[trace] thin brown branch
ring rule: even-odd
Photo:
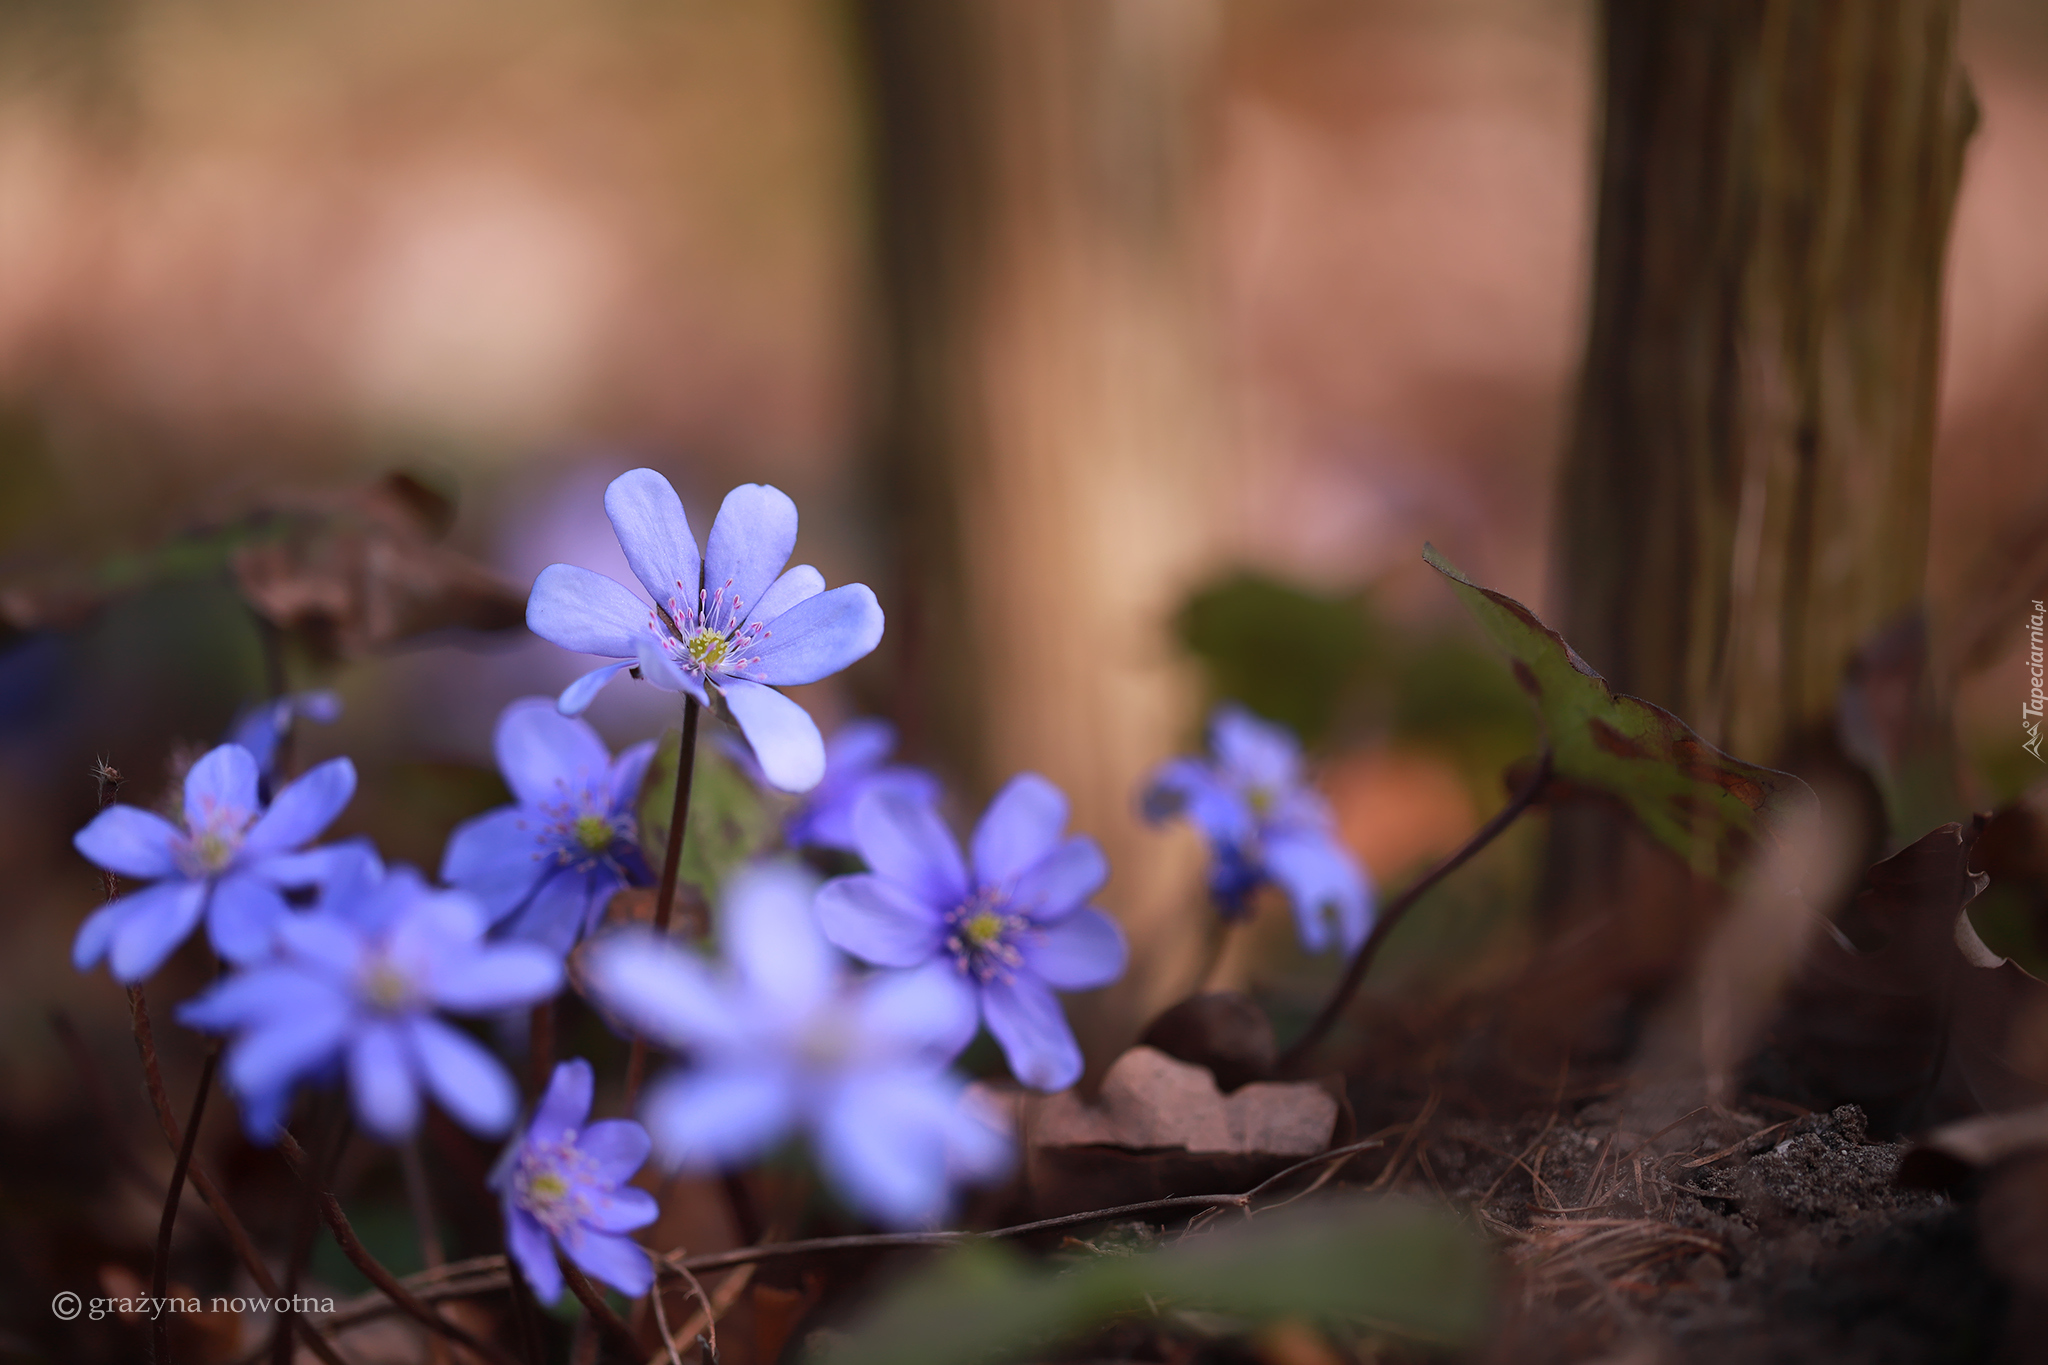
[[[1141,1214],[1236,1208],[1249,1211],[1253,1199],[1291,1176],[1384,1144],[1384,1133],[1300,1161],[1241,1193],[1178,1196],[1081,1212],[984,1231],[954,1230],[850,1235],[765,1244],[691,1255],[674,1252],[654,1257],[658,1272],[677,1277],[799,1256],[954,1245],[979,1240],[1007,1240],[1056,1229]],[[405,1279],[409,1290],[428,1300],[466,1297],[500,1291],[506,1287],[506,1261],[502,1255],[477,1257]],[[340,1306],[325,1321],[331,1329],[342,1330],[391,1312],[391,1305],[377,1295],[366,1295]]]
[[[440,1238],[423,1159],[416,1139],[409,1139],[398,1147],[402,1171],[421,1254],[422,1264],[430,1270],[442,1266],[446,1259]],[[446,1344],[440,1337],[430,1335],[428,1345],[431,1365],[450,1365]]]
[[[718,1301],[714,1302],[696,1276],[687,1269],[678,1269],[690,1293],[702,1305],[679,1331],[672,1331],[667,1321],[659,1284],[648,1297],[662,1336],[663,1348],[648,1358],[646,1365],[660,1365],[665,1356],[670,1365],[681,1365],[679,1350],[681,1344],[705,1333],[705,1356],[712,1365],[718,1361],[716,1321],[750,1280],[755,1267],[749,1266],[736,1270],[721,1287]]]
[[[315,1182],[304,1150],[289,1133],[280,1133],[280,1144],[294,1172],[307,1182],[334,1239],[347,1258],[392,1304],[429,1330],[447,1337],[494,1365],[518,1365],[507,1353],[444,1317],[412,1293],[360,1243],[337,1199]]]
[[[700,706],[694,698],[685,696],[682,732],[679,742],[675,788],[662,870],[653,914],[653,928],[657,934],[667,934],[672,919],[680,861],[689,810],[698,734]],[[637,1100],[644,1078],[646,1063],[646,1043],[635,1037],[629,1056],[625,1088],[626,1105],[630,1110]]]
[[[160,1305],[167,1296],[171,1244],[178,1210],[219,1059],[220,1050],[217,1044],[208,1053],[202,1067],[190,1114],[168,1182],[152,1265],[151,1300]],[[158,1365],[170,1365],[169,1335],[171,1314],[159,1311],[155,1317],[153,1329],[153,1352]]]
[[[1335,991],[1309,1026],[1279,1060],[1275,1071],[1280,1075],[1293,1074],[1335,1026],[1363,982],[1381,948],[1411,908],[1430,890],[1498,837],[1539,797],[1552,776],[1552,753],[1545,748],[1528,782],[1498,813],[1469,838],[1465,844],[1430,870],[1392,901],[1383,906],[1369,936],[1354,955]]]
[[[628,1365],[638,1358],[638,1343],[631,1328],[605,1302],[602,1294],[575,1264],[563,1254],[556,1257],[565,1282],[584,1308],[608,1350]]]

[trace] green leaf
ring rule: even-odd
[[[678,866],[678,882],[695,886],[707,900],[715,902],[722,883],[746,861],[767,848],[777,833],[777,818],[755,785],[711,743],[698,743],[687,826]],[[658,872],[664,859],[675,789],[680,733],[672,730],[663,737],[646,776],[637,813],[642,847],[650,866]]]
[[[1361,1319],[1377,1329],[1454,1345],[1475,1340],[1484,1328],[1493,1292],[1489,1254],[1471,1229],[1444,1211],[1400,1200],[1341,1200],[1270,1215],[1158,1251],[1094,1255],[1063,1270],[1032,1262],[997,1242],[971,1243],[886,1296],[850,1336],[830,1342],[812,1356],[817,1365],[961,1365],[1019,1359],[1126,1313],[1196,1312],[1256,1323],[1284,1318],[1331,1322]]]
[[[1555,774],[1564,781],[1618,798],[1649,833],[1704,874],[1728,882],[1740,868],[1759,839],[1773,835],[1796,809],[1816,802],[1813,792],[1798,777],[1733,758],[1707,743],[1680,719],[1647,701],[1616,693],[1563,639],[1520,602],[1472,583],[1431,546],[1425,545],[1424,560],[1444,574],[1492,641],[1508,656],[1515,679],[1534,701],[1551,748]]]
[[[1178,612],[1174,626],[1184,645],[1202,661],[1215,696],[1237,700],[1262,716],[1288,726],[1311,747],[1330,729],[1345,695],[1360,682],[1374,653],[1377,632],[1363,594],[1330,598],[1254,573],[1240,573],[1199,591]]]

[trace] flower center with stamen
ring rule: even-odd
[[[243,842],[244,827],[251,818],[242,812],[218,808],[209,810],[202,825],[192,831],[177,851],[177,860],[187,875],[197,877],[217,875],[230,867]]]
[[[578,817],[574,822],[572,830],[575,841],[582,849],[593,855],[605,852],[613,842],[614,832],[611,822],[604,815],[588,813]]]
[[[1252,787],[1246,793],[1246,800],[1255,817],[1263,819],[1271,813],[1277,804],[1277,795],[1271,788],[1261,785]]]
[[[701,671],[710,671],[726,661],[730,643],[722,633],[709,629],[700,629],[683,642],[689,664]]]
[[[521,1156],[514,1174],[513,1191],[515,1201],[553,1234],[561,1234],[572,1225],[587,1218],[591,1211],[587,1195],[579,1188],[577,1177],[589,1178],[595,1176],[595,1164],[587,1154],[567,1140],[532,1144]]]
[[[380,958],[372,961],[363,972],[361,986],[363,996],[375,1008],[388,1012],[400,1012],[412,1003],[415,993],[412,979],[388,961]]]
[[[1022,963],[1022,955],[1015,942],[1029,923],[1024,916],[1009,912],[1007,896],[998,890],[980,889],[948,915],[946,946],[962,972],[981,982],[1008,978]]]

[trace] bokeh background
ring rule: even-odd
[[[625,573],[600,507],[607,479],[639,463],[670,475],[701,529],[731,484],[774,482],[803,509],[799,558],[878,589],[891,633],[876,656],[804,697],[824,726],[861,713],[895,719],[910,757],[947,775],[963,817],[1018,768],[1051,775],[1113,858],[1104,902],[1134,934],[1131,980],[1079,1006],[1092,1054],[1109,1056],[1199,971],[1208,933],[1192,836],[1141,827],[1133,792],[1150,765],[1195,741],[1212,697],[1238,693],[1304,729],[1348,840],[1384,886],[1457,844],[1499,800],[1501,766],[1528,749],[1529,719],[1419,553],[1432,540],[1479,581],[1545,604],[1554,478],[1584,334],[1595,121],[1592,12],[1562,0],[1108,0],[1080,21],[1074,7],[1011,5],[984,53],[971,127],[933,116],[949,92],[904,87],[902,72],[930,70],[904,17],[824,0],[364,0],[348,6],[282,6],[239,0],[13,0],[0,9],[0,754],[0,1217],[15,1269],[47,1271],[47,1228],[69,1207],[145,1242],[156,1206],[102,1182],[75,1134],[115,1111],[142,1123],[119,989],[69,970],[68,943],[99,885],[68,839],[94,808],[93,761],[114,763],[145,803],[276,679],[339,691],[343,718],[302,735],[303,759],[348,752],[365,775],[348,827],[430,868],[454,822],[497,801],[489,730],[505,701],[561,687],[584,663],[518,631],[435,630],[361,648],[271,652],[224,559],[189,547],[276,508],[333,508],[399,469],[453,507],[442,544],[519,588],[557,559]],[[1953,234],[1928,596],[1936,634],[2048,569],[2048,13],[2034,0],[1970,0],[1963,49],[1982,109]],[[2011,724],[2025,689],[2018,618],[1997,651],[1946,673],[1980,807],[2036,781]],[[1505,920],[1539,836],[1517,842],[1384,958],[1376,990],[1456,964]],[[1281,915],[1226,959],[1217,978],[1311,995],[1335,967],[1291,956]],[[619,685],[590,714],[615,744],[670,724],[663,693]],[[164,1026],[174,1078],[192,1063],[193,1041]]]

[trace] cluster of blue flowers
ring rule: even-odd
[[[779,490],[748,484],[727,495],[701,555],[677,494],[662,475],[641,468],[614,480],[605,503],[627,560],[651,601],[592,571],[558,563],[538,576],[528,607],[530,629],[562,647],[611,659],[559,696],[517,700],[498,718],[494,753],[514,800],[455,829],[434,884],[411,867],[387,867],[365,840],[315,845],[355,792],[353,765],[336,758],[279,787],[269,767],[296,715],[332,719],[333,698],[317,693],[260,707],[189,770],[180,824],[136,807],[111,805],[75,837],[78,850],[106,871],[150,884],[107,903],[81,926],[73,961],[134,983],[152,974],[200,923],[229,971],[177,1013],[185,1025],[230,1038],[224,1072],[252,1139],[272,1140],[303,1086],[342,1081],[363,1127],[389,1141],[416,1131],[425,1097],[480,1136],[513,1130],[520,1098],[506,1066],[453,1018],[491,1017],[549,1001],[568,982],[567,957],[587,935],[580,985],[607,1020],[677,1057],[633,1118],[589,1123],[595,1079],[587,1061],[564,1061],[495,1170],[511,1256],[543,1300],[562,1287],[554,1252],[630,1296],[647,1291],[653,1267],[628,1233],[654,1220],[654,1199],[627,1184],[651,1152],[669,1169],[733,1169],[800,1133],[848,1204],[886,1224],[924,1224],[942,1216],[960,1186],[999,1177],[1013,1159],[1009,1134],[976,1104],[952,1064],[984,1024],[1022,1083],[1048,1092],[1074,1083],[1083,1060],[1056,993],[1100,988],[1123,974],[1128,948],[1115,921],[1089,904],[1109,875],[1096,841],[1069,831],[1066,797],[1039,775],[1018,775],[990,802],[964,852],[940,813],[941,785],[928,773],[888,762],[896,738],[881,721],[854,721],[825,742],[805,711],[774,688],[825,678],[873,650],[884,624],[873,594],[858,583],[828,591],[815,568],[785,568],[796,538],[797,510]],[[614,893],[654,882],[634,818],[653,742],[612,754],[579,714],[602,687],[624,672],[728,715],[746,742],[733,751],[765,789],[802,794],[785,816],[786,854],[740,871],[720,898],[713,956],[641,929],[596,934]],[[1237,914],[1256,885],[1273,881],[1294,898],[1305,944],[1323,946],[1327,913],[1347,949],[1363,937],[1370,905],[1362,874],[1331,838],[1328,813],[1302,782],[1298,753],[1284,734],[1232,711],[1216,719],[1214,761],[1178,760],[1159,772],[1146,808],[1188,812],[1215,843],[1217,904]],[[821,881],[793,856],[806,848],[857,856],[867,870]]]

